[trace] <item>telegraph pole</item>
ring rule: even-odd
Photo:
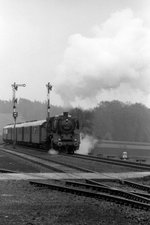
[[[12,86],[13,94],[13,100],[12,98],[13,104],[13,111],[14,125],[13,140],[13,147],[15,150],[16,140],[16,120],[18,116],[18,112],[16,110],[17,99],[15,95],[16,95],[16,91],[18,90],[18,87],[24,87],[27,85],[25,84],[17,84],[14,82],[15,83],[10,86]]]
[[[52,90],[52,86],[49,81],[47,85],[46,83],[47,91],[47,120],[49,120],[50,116],[50,91]]]

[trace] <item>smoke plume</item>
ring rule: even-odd
[[[57,155],[59,153],[57,151],[53,149],[49,149],[48,154],[53,155]]]
[[[75,153],[81,154],[88,155],[94,147],[97,142],[97,138],[96,140],[93,136],[87,135],[85,135],[81,134],[81,142],[80,147],[78,151]]]
[[[140,91],[145,95],[149,94],[150,88],[150,29],[144,25],[144,22],[140,19],[135,17],[130,9],[125,10],[112,14],[109,19],[99,26],[95,26],[92,31],[92,36],[86,37],[80,34],[75,34],[70,36],[68,46],[64,53],[64,57],[62,62],[58,69],[58,76],[56,79],[56,91],[62,98],[66,105],[67,105],[79,102],[83,103],[84,101],[88,102],[95,101],[98,96],[105,91],[120,90],[119,93],[126,96],[127,88],[136,92]]]

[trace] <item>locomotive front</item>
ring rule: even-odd
[[[53,132],[51,141],[52,147],[53,148],[59,151],[70,153],[75,153],[73,152],[79,149],[80,141],[79,126],[79,122],[76,118],[70,117],[72,116],[67,113],[69,112],[64,112],[63,115],[61,115],[57,117],[53,117],[52,124],[51,124]]]

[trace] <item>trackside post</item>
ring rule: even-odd
[[[14,122],[13,137],[13,147],[15,150],[16,146],[16,121],[18,116],[18,112],[16,110],[17,99],[15,95],[16,95],[16,91],[17,91],[19,86],[24,87],[27,85],[25,84],[17,84],[14,82],[15,83],[10,86],[12,86],[13,94],[13,100],[12,98],[13,104],[13,114]]]

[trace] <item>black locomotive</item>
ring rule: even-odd
[[[13,142],[15,138],[16,144],[25,145],[42,148],[45,149],[52,149],[57,150],[61,152],[74,153],[74,151],[78,150],[79,148],[80,142],[79,123],[78,119],[75,118],[68,114],[68,112],[64,112],[63,115],[55,116],[50,118],[46,120],[34,121],[19,123],[18,122],[14,128],[13,124],[8,125],[3,128],[3,138],[4,142],[9,143],[13,143]]]

